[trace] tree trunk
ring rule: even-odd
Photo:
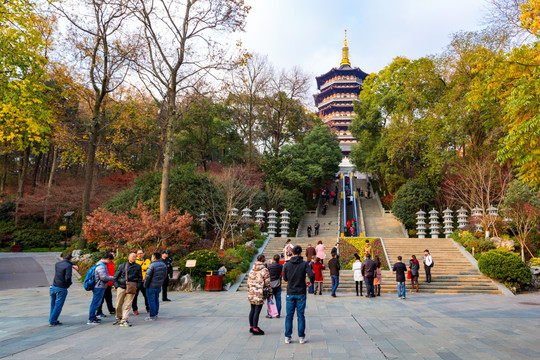
[[[45,203],[44,216],[44,223],[46,223],[47,217],[48,207],[48,203],[53,182],[57,164],[57,159],[58,151],[56,147],[55,146],[53,153],[51,169],[48,181],[47,188],[47,194]]]
[[[0,194],[4,194],[6,185],[7,180],[8,164],[8,156],[9,155],[5,154],[2,157],[2,173],[0,176]]]
[[[15,213],[15,222],[17,225],[18,221],[19,201],[24,197],[24,185],[26,178],[30,152],[30,147],[27,147],[24,152],[23,157],[20,162],[19,171],[18,182],[17,197]]]
[[[34,163],[34,168],[32,180],[32,193],[33,193],[37,184],[37,180],[40,167],[42,158],[43,158],[43,154],[41,151],[36,158],[35,165]]]
[[[161,188],[160,193],[160,217],[163,218],[167,214],[168,210],[168,194],[170,179],[171,165],[172,155],[172,151],[174,136],[174,128],[173,119],[171,118],[167,126],[167,130],[165,146],[163,159],[162,178]]]

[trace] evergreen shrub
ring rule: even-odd
[[[222,260],[220,256],[217,252],[209,250],[200,250],[190,253],[182,258],[180,262],[180,266],[182,273],[190,274],[190,269],[185,266],[187,260],[197,260],[196,266],[191,269],[191,273],[194,284],[199,285],[197,284],[204,285],[205,283],[206,272],[209,270],[217,270],[223,265]]]
[[[56,247],[63,239],[63,235],[61,231],[54,229],[44,229],[22,228],[24,229],[15,230],[13,233],[13,241],[16,243],[21,242],[25,249],[35,248]]]
[[[530,270],[517,254],[508,251],[498,250],[490,250],[482,255],[478,261],[479,270],[487,276],[504,282],[509,287],[513,287],[520,288],[522,284],[529,282],[531,279],[531,274]]]

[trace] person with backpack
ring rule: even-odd
[[[409,266],[411,275],[411,285],[412,289],[411,292],[413,292],[416,284],[416,292],[419,292],[419,285],[418,281],[419,277],[419,262],[414,254],[413,254],[409,262]]]
[[[142,249],[137,250],[137,255],[136,262],[140,265],[142,270],[143,282],[145,278],[147,270],[150,264],[150,260],[146,258]],[[143,295],[145,303],[146,312],[149,313],[149,307],[147,295],[145,290],[144,285],[138,289],[136,293],[132,304],[133,314],[137,315],[139,314],[138,309],[137,301],[139,292]]]
[[[63,260],[55,264],[55,274],[53,283],[50,287],[51,306],[50,310],[49,327],[57,326],[63,324],[58,319],[62,310],[66,298],[68,293],[68,289],[72,283],[72,272],[73,264],[71,263],[72,255],[68,253],[64,255]]]
[[[115,308],[113,304],[112,295],[112,290],[113,282],[109,281],[102,300],[100,305],[97,311],[97,316],[102,317],[107,317],[102,310],[105,301],[110,315],[116,314]],[[107,265],[107,271],[110,276],[115,276],[115,266],[114,261],[111,261]],[[110,252],[108,253],[112,256],[112,260],[114,260],[114,255]]]
[[[136,292],[142,285],[142,273],[141,266],[136,263],[136,253],[129,253],[128,260],[125,264],[121,264],[116,271],[113,281],[114,286],[117,290],[116,315],[116,320],[112,325],[118,325],[122,327],[132,327],[128,320],[133,300]]]
[[[303,260],[302,255],[302,246],[296,245],[293,249],[294,256],[284,265],[283,278],[287,283],[286,309],[287,313],[285,324],[285,344],[291,343],[291,338],[293,327],[293,320],[295,311],[297,312],[298,322],[298,329],[299,343],[303,345],[306,341],[305,336],[305,322],[306,292],[306,288],[316,280],[313,272],[308,263]],[[308,275],[309,281],[306,285],[306,275]]]
[[[426,275],[426,282],[429,283],[431,282],[431,268],[433,267],[434,263],[431,255],[428,249],[424,250],[424,258],[423,260],[425,273]]]
[[[159,295],[161,291],[163,283],[167,275],[167,266],[161,259],[161,253],[155,251],[152,256],[152,261],[147,270],[144,282],[144,286],[146,290],[149,306],[149,316],[144,319],[147,321],[157,320],[159,312]]]
[[[102,300],[109,281],[113,280],[113,277],[108,274],[107,264],[111,262],[114,257],[111,253],[106,253],[100,261],[90,269],[85,280],[85,289],[93,291],[93,297],[90,305],[89,312],[88,325],[96,325],[101,323],[101,320],[97,318],[96,313],[99,306]],[[93,284],[92,282],[93,277]]]

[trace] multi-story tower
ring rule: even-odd
[[[342,152],[346,156],[350,153],[352,145],[357,143],[350,131],[351,122],[354,115],[353,105],[353,101],[357,100],[362,89],[362,84],[364,80],[368,75],[359,68],[352,68],[349,59],[349,51],[345,32],[344,46],[342,52],[342,59],[339,68],[334,68],[325,74],[316,77],[317,87],[320,92],[314,96],[315,104],[318,109],[318,115],[331,130],[335,131],[338,136]]]

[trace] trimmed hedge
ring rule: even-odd
[[[530,281],[531,279],[531,274],[530,270],[517,254],[511,252],[500,250],[490,250],[481,256],[478,261],[479,270],[487,276],[501,281],[508,285],[512,286],[521,287],[521,285]]]
[[[61,231],[54,229],[41,229],[26,228],[22,229],[13,231],[13,240],[15,243],[20,242],[23,244],[25,249],[34,248],[44,248],[49,246],[54,247],[58,245],[63,239],[63,235]]]

